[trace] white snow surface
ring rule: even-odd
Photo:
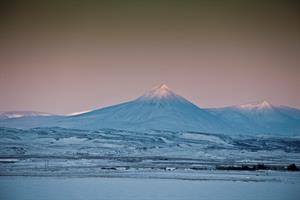
[[[3,119],[10,119],[15,118],[28,117],[45,116],[50,116],[53,114],[48,113],[32,111],[10,111],[6,112],[0,112],[0,120]]]
[[[292,200],[296,200],[300,199],[299,180],[295,183],[291,182],[266,182],[214,181],[192,181],[173,179],[145,179],[123,178],[95,178],[91,177],[85,178],[72,178],[50,177],[0,177],[0,189],[1,197],[6,200],[33,199],[42,199],[46,200],[59,199],[65,200],[74,199],[79,199],[92,200],[97,199],[114,200],[118,199],[129,200],[154,199],[163,200],[197,200],[201,199],[212,200],[226,200],[241,199],[245,200],[262,199],[283,200],[281,199]],[[292,177],[292,174],[286,174],[287,178]]]

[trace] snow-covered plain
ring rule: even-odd
[[[71,176],[109,176],[113,177],[120,176],[124,177],[152,175],[156,177],[163,176],[165,171],[173,171],[179,174],[181,179],[208,179],[199,175],[199,170],[216,170],[220,166],[235,166],[264,164],[273,169],[285,171],[285,167],[293,163],[299,166],[300,162],[300,137],[259,136],[231,136],[220,134],[211,134],[195,132],[175,132],[154,130],[147,132],[133,132],[121,130],[107,129],[91,131],[57,128],[53,128],[39,128],[26,130],[5,128],[0,128],[0,175],[29,175],[54,176],[58,175]]]
[[[70,178],[48,177],[0,177],[0,189],[1,199],[10,200],[16,200],[20,199],[25,200],[37,199],[50,200],[54,199],[69,200],[75,200],[79,199],[92,200],[102,199],[109,200],[115,200],[119,199],[126,200],[144,200],[148,199],[167,200],[197,200],[201,199],[210,200],[254,200],[280,200],[284,199],[291,200],[298,200],[300,197],[299,183],[287,182],[268,182],[212,181],[193,181],[169,179],[147,179],[117,178]]]
[[[0,128],[0,199],[10,200],[29,199],[105,199],[109,200],[122,199],[214,199],[299,199],[300,172],[287,172],[285,167],[290,164],[295,163],[298,167],[300,163],[300,137],[296,137],[228,135],[181,131],[177,132],[156,130],[142,132],[112,129],[90,130],[67,129],[56,127],[50,128],[38,128],[25,130],[9,128]],[[218,166],[228,165],[232,166],[253,165],[264,164],[277,170],[249,170],[244,171],[236,170],[218,170]]]

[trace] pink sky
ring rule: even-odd
[[[248,25],[244,21],[235,23],[220,16],[220,20],[187,17],[181,21],[180,14],[168,19],[153,19],[148,16],[143,16],[134,20],[121,16],[123,21],[112,19],[107,22],[103,16],[94,20],[87,20],[67,22],[52,23],[25,21],[18,20],[8,23],[1,35],[0,60],[0,111],[19,110],[31,110],[62,114],[93,109],[135,99],[154,86],[165,82],[175,92],[185,97],[201,107],[218,107],[246,103],[259,100],[266,100],[275,105],[281,104],[300,108],[300,49],[299,26],[293,25],[293,17],[288,16],[281,21],[276,18],[264,21],[260,18],[250,21]],[[14,16],[18,19],[24,19],[24,16]]]

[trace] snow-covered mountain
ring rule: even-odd
[[[51,116],[52,114],[42,112],[28,111],[9,111],[7,112],[0,112],[0,119],[9,119],[13,118],[28,117],[45,116]]]
[[[248,133],[255,134],[300,134],[300,110],[284,106],[275,106],[266,101],[261,101],[242,105],[226,107],[222,108],[208,109],[208,111],[216,116],[219,116],[224,121],[233,125],[233,128],[238,132]]]
[[[140,97],[132,101],[97,110],[74,116],[69,117],[66,119],[61,121],[58,125],[66,128],[75,128],[94,129],[105,128],[128,129],[132,130],[141,129],[177,130],[175,131],[186,130],[218,132],[225,130],[229,131],[230,130],[226,124],[216,116],[205,110],[198,107],[184,98],[176,94],[172,91],[164,84],[150,90]]]
[[[275,106],[265,101],[229,107],[208,109],[200,108],[189,101],[173,92],[164,84],[152,89],[136,99],[128,102],[83,113],[64,116],[35,116],[10,119],[7,118],[0,120],[0,127],[23,128],[48,127],[56,127],[91,130],[104,129],[141,130],[165,130],[178,132],[179,131],[195,131],[209,133],[242,134],[263,134],[286,135],[300,135],[300,110],[284,106]]]

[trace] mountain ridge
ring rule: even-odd
[[[97,130],[95,129],[109,128],[129,130],[149,130],[153,129],[175,131],[195,131],[211,133],[242,134],[300,134],[300,110],[288,107],[275,106],[265,101],[255,103],[219,108],[201,108],[181,96],[176,94],[167,85],[163,84],[153,88],[134,100],[74,115],[54,117],[51,116],[47,117],[24,117],[17,119],[12,119],[0,120],[0,126],[16,128],[27,128],[51,126],[56,126],[66,128],[88,129]]]
[[[3,111],[5,112],[0,112],[0,119],[8,119],[15,118],[26,117],[43,116],[54,116],[54,114],[46,113],[47,112],[30,111]]]

